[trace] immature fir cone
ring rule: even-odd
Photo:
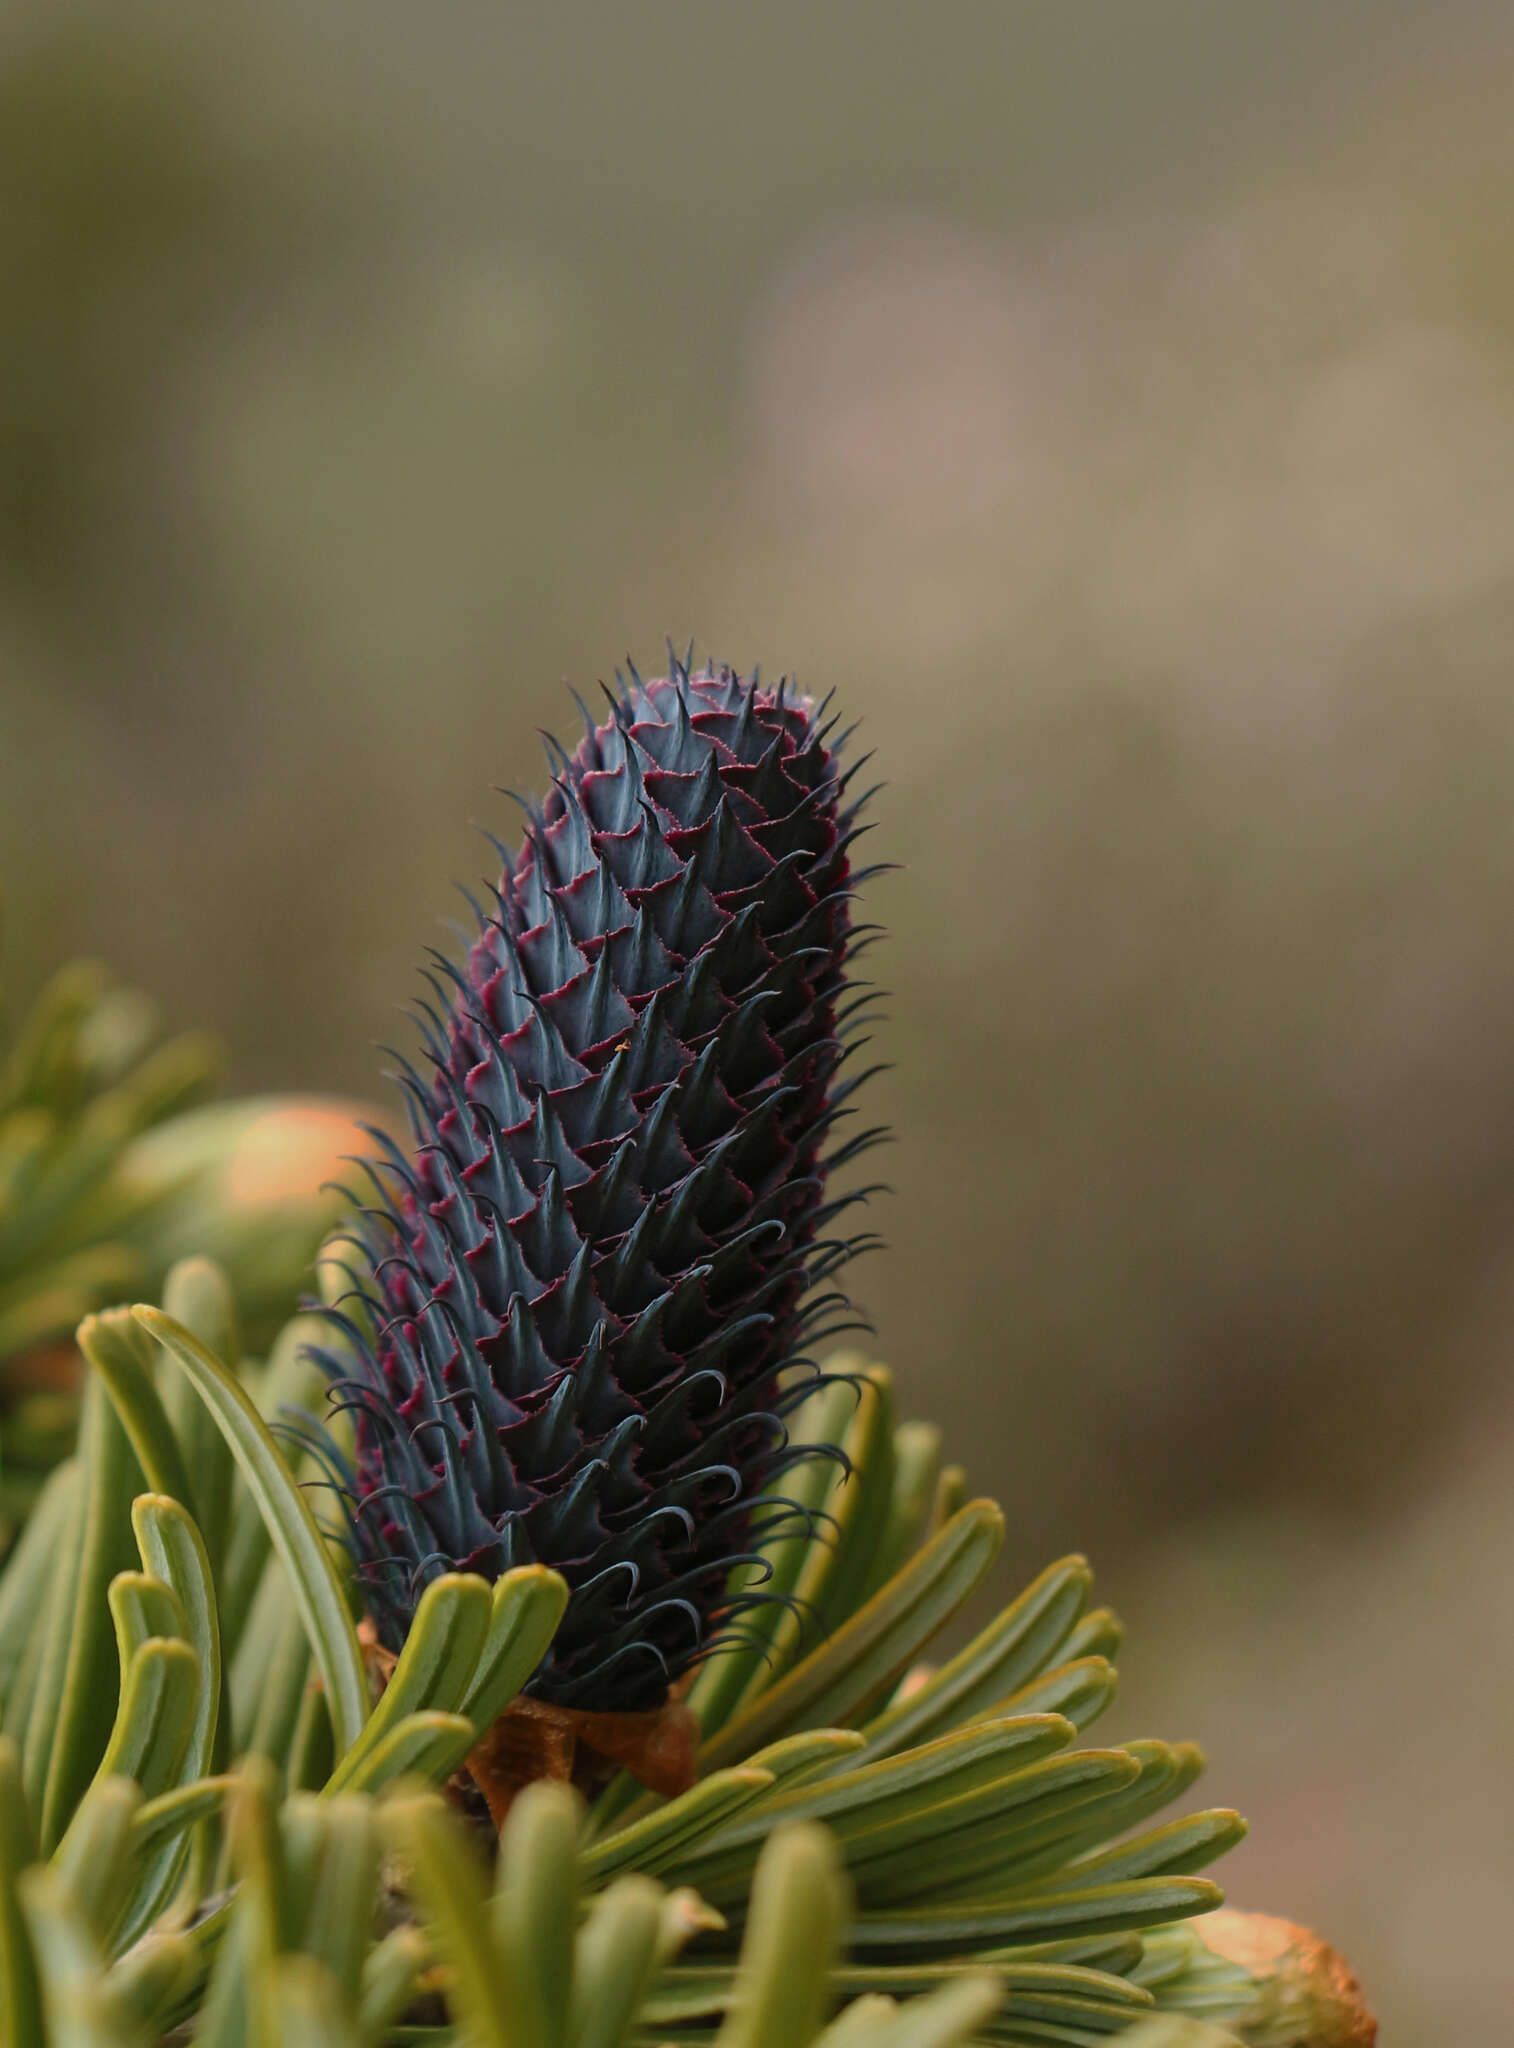
[[[549,742],[558,771],[461,972],[448,967],[427,1048],[435,1075],[407,1080],[418,1147],[411,1161],[393,1152],[391,1181],[365,1227],[366,1293],[378,1338],[351,1331],[334,1393],[357,1412],[351,1536],[379,1636],[397,1648],[424,1584],[449,1568],[495,1576],[518,1563],[545,1562],[567,1576],[573,1596],[551,1653],[527,1689],[563,1707],[637,1709],[656,1705],[704,1646],[732,1567],[758,1533],[752,1498],[785,1462],[780,1379],[841,1297],[812,1291],[856,1246],[828,1229],[848,1200],[826,1200],[825,1172],[873,1135],[821,1156],[851,1081],[840,1081],[856,812],[819,709],[784,685],[676,664],[670,678],[622,683],[605,724],[587,729],[571,758]]]

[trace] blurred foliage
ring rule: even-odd
[[[141,1133],[168,1118],[204,1089],[217,1063],[211,1045],[191,1034],[154,1049],[155,1019],[145,996],[113,982],[104,970],[86,962],[63,971],[49,984],[10,1048],[0,1112],[0,1155],[5,1160],[4,1234],[0,1241],[0,1358],[69,1334],[83,1313],[97,1301],[139,1286],[143,1270],[129,1240],[153,1205],[154,1189],[123,1186],[119,1169],[128,1147]]]
[[[312,1281],[315,1252],[344,1209],[338,1182],[349,1158],[371,1150],[359,1106],[321,1098],[258,1098],[194,1107],[220,1065],[216,1047],[201,1033],[161,1041],[152,1003],[96,964],[84,961],[57,973],[12,1036],[0,1078],[0,1539],[29,1511],[44,1478],[74,1444],[80,1366],[72,1331],[85,1312],[112,1299],[158,1288],[173,1262],[194,1251],[221,1259],[237,1287],[249,1341],[261,1352]]]

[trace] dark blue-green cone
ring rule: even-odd
[[[336,1399],[356,1411],[357,1463],[346,1475],[357,1566],[380,1638],[397,1649],[425,1584],[452,1568],[494,1575],[536,1561],[562,1572],[573,1590],[563,1626],[528,1690],[561,1706],[629,1710],[658,1705],[727,1618],[727,1576],[782,1507],[754,1502],[789,1457],[781,1419],[800,1363],[843,1297],[819,1288],[861,1240],[836,1237],[826,1172],[877,1134],[825,1151],[851,1081],[842,1081],[856,816],[822,710],[786,686],[678,665],[666,680],[622,682],[604,725],[590,724],[572,756],[553,750],[557,772],[461,971],[446,967],[427,1041],[433,1075],[406,1077],[417,1150],[392,1154],[380,1199],[360,1231],[366,1316],[353,1318],[334,1370]]]

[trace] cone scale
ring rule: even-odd
[[[759,1495],[793,1457],[782,1424],[803,1355],[844,1299],[822,1285],[858,1244],[832,1228],[855,1196],[828,1197],[826,1172],[875,1133],[835,1147],[830,1135],[856,1080],[842,1080],[856,813],[822,710],[786,686],[675,663],[668,678],[625,681],[570,755],[548,742],[556,771],[461,968],[439,961],[426,1034],[430,1073],[405,1072],[416,1149],[393,1149],[360,1233],[362,1306],[331,1358],[335,1399],[355,1414],[356,1458],[346,1475],[356,1564],[379,1640],[397,1649],[425,1584],[448,1569],[494,1576],[522,1563],[550,1564],[572,1588],[563,1627],[527,1690],[558,1707],[636,1711],[658,1706],[726,1620],[729,1571],[786,1508]]]

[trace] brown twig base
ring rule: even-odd
[[[661,1708],[635,1713],[589,1712],[555,1707],[523,1695],[515,1700],[470,1754],[465,1768],[486,1801],[496,1827],[501,1826],[515,1794],[539,1777],[571,1783],[590,1796],[622,1767],[649,1790],[673,1798],[695,1783],[700,1729],[693,1712],[679,1700],[670,1700]]]
[[[559,1708],[522,1694],[510,1705],[474,1748],[452,1785],[467,1806],[474,1804],[470,1794],[481,1796],[497,1831],[502,1825],[516,1794],[539,1778],[571,1783],[589,1797],[622,1768],[649,1790],[674,1798],[695,1783],[700,1729],[694,1713],[676,1697],[656,1709],[635,1713],[595,1712]],[[365,1619],[357,1629],[376,1695],[382,1693],[394,1670],[396,1656],[378,1642],[371,1622]]]

